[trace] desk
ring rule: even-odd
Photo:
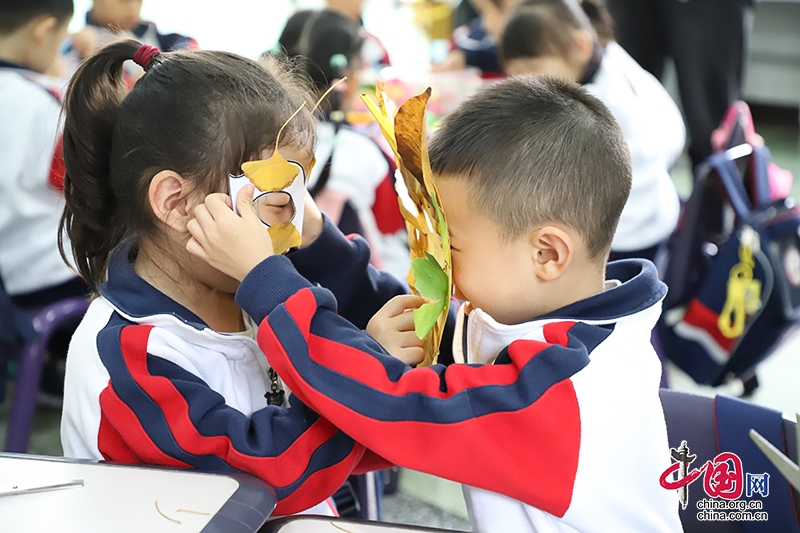
[[[115,465],[68,459],[10,454],[0,454],[0,484],[5,490],[13,485],[38,483],[45,485],[80,479],[84,481],[84,486],[45,492],[0,497],[0,528],[4,533],[29,532],[89,533],[102,532],[194,533],[199,532],[254,533],[264,523],[276,504],[275,492],[265,483],[254,477],[242,474],[214,474],[147,467]]]

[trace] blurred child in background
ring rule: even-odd
[[[61,81],[46,75],[53,67],[73,13],[73,0],[1,0],[0,5],[0,163],[0,271],[7,291],[16,305],[25,310],[37,309],[72,296],[85,296],[88,290],[59,254],[57,245],[59,218],[65,202],[61,191],[64,172],[61,148]],[[48,402],[59,403],[64,380],[53,358],[44,368],[42,382]],[[52,357],[65,355],[69,336],[56,335],[49,348]]]
[[[351,128],[344,119],[359,91],[359,72],[362,64],[360,52],[364,41],[363,33],[357,22],[335,11],[299,11],[288,22],[279,42],[288,56],[296,60],[300,69],[311,79],[317,96],[321,96],[335,83],[347,76],[347,81],[337,86],[322,103],[323,115],[317,126],[316,165],[311,173],[309,186],[317,204],[345,234],[358,233],[365,237],[373,248],[372,265],[390,272],[404,280],[409,266],[409,255],[406,242],[405,225],[399,210],[394,185],[395,164],[373,140]]]
[[[326,0],[326,4],[327,8],[342,14],[359,24],[362,28],[362,33],[364,40],[361,50],[361,60],[363,68],[377,68],[389,66],[391,62],[387,51],[379,39],[374,35],[366,31],[363,27],[363,20],[362,16],[365,0]]]
[[[654,260],[661,245],[676,227],[679,214],[679,199],[668,171],[682,152],[685,141],[685,129],[679,110],[660,82],[642,68],[614,41],[610,17],[598,0],[585,0],[580,4],[575,0],[526,0],[516,11],[502,33],[501,54],[506,72],[510,75],[539,74],[556,75],[581,84],[608,107],[621,127],[632,156],[633,180],[631,193],[622,215],[611,247],[613,259],[636,257]]]
[[[141,20],[140,15],[143,0],[93,0],[92,8],[86,15],[86,26],[79,32],[71,36],[71,44],[67,55],[72,58],[72,72],[77,66],[77,62],[88,58],[103,46],[119,39],[132,38],[165,51],[184,49],[194,49],[198,47],[194,39],[177,33],[165,34],[159,32],[155,23]]]
[[[477,17],[470,21],[455,28],[452,35],[452,50],[442,63],[432,66],[435,71],[455,70],[471,67],[479,69],[484,78],[494,78],[503,76],[503,70],[498,57],[497,45],[505,23],[521,0],[469,0],[473,9],[478,13]]]

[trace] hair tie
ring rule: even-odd
[[[151,67],[154,59],[162,52],[157,48],[147,44],[142,44],[133,56],[133,61],[143,68],[146,72]]]

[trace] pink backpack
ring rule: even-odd
[[[711,139],[712,150],[719,152],[744,144],[753,147],[764,147],[764,139],[756,133],[750,109],[744,101],[736,101],[729,107],[719,127],[712,132]],[[781,168],[771,161],[767,170],[768,177],[770,200],[775,201],[787,198],[790,194],[793,182],[793,174],[789,171]]]

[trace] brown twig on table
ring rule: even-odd
[[[159,501],[155,501],[155,506],[157,511],[160,515],[168,520],[169,520],[178,524],[182,524],[181,523],[180,521],[169,517],[162,512],[159,507],[158,502]]]
[[[338,529],[345,532],[346,533],[354,533],[337,525],[331,521],[330,524],[337,529]]]
[[[203,515],[207,516],[211,514],[210,513],[202,512],[195,511],[182,509],[179,509],[174,512],[178,513],[182,512],[187,513],[199,515]]]

